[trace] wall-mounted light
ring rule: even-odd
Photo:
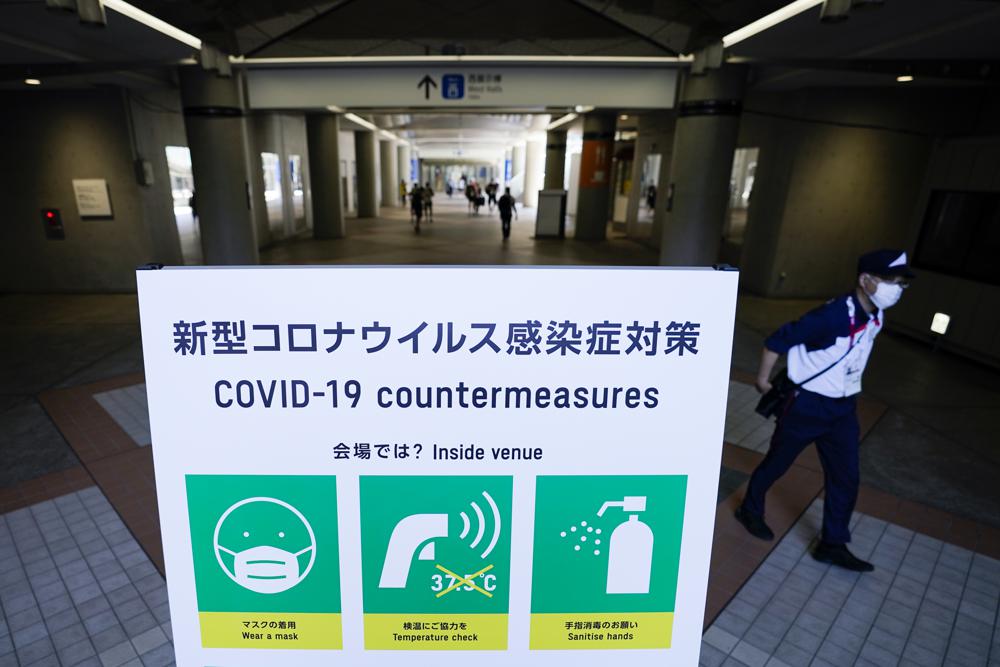
[[[902,83],[908,82],[912,82],[915,78],[911,75],[901,75],[896,77],[896,81]]]
[[[622,121],[626,121],[629,119],[629,115],[627,114],[621,114],[619,118]]]
[[[35,78],[25,78],[24,81],[25,84],[31,86],[37,86],[41,85],[41,81],[39,79]]]
[[[940,335],[945,335],[950,323],[950,316],[944,313],[936,312],[933,317],[930,328],[933,333]]]

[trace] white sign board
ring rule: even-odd
[[[271,109],[338,106],[346,108],[386,107],[391,108],[519,108],[572,107],[579,105],[617,109],[668,109],[674,106],[678,70],[666,67],[497,66],[464,66],[457,64],[447,66],[415,67],[332,67],[252,68],[247,70],[250,107],[258,109]]]
[[[112,210],[108,187],[105,179],[73,179],[72,183],[79,217],[112,217]]]
[[[177,664],[235,667],[288,665],[604,665],[608,664],[696,666],[699,658],[721,454],[738,274],[708,270],[641,268],[302,268],[171,268],[137,273],[158,499]]]

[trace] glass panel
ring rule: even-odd
[[[724,238],[728,241],[738,244],[742,243],[746,227],[749,207],[753,189],[756,169],[758,161],[759,149],[755,148],[738,148],[734,153],[731,175],[727,216],[724,228]]]
[[[263,152],[261,155],[265,197],[269,227],[273,238],[284,238],[283,200],[281,186],[281,160],[277,153]]]
[[[292,194],[293,213],[293,217],[295,221],[295,228],[298,229],[305,226],[304,191],[303,179],[301,169],[302,164],[300,155],[289,155],[289,175]]]
[[[1000,248],[1000,193],[949,191],[932,191],[927,207],[916,253],[915,264],[933,270],[972,279],[1000,284],[1000,273],[995,260],[996,254]]]

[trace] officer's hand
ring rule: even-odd
[[[765,394],[771,390],[773,386],[771,382],[764,380],[757,379],[755,383],[755,387],[760,394]]]

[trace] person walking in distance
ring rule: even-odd
[[[427,182],[423,189],[423,204],[425,213],[429,223],[433,223],[433,198],[435,193],[431,187],[431,183]]]
[[[401,205],[405,207],[407,200],[407,188],[405,179],[401,179],[399,186],[399,192],[401,200]]]
[[[897,303],[913,276],[903,251],[885,249],[867,253],[858,259],[856,284],[850,293],[833,299],[773,332],[765,341],[756,381],[757,390],[766,395],[761,407],[771,398],[779,401],[774,411],[778,421],[767,453],[752,475],[744,498],[735,516],[751,535],[769,541],[775,536],[764,520],[766,491],[786,472],[803,449],[815,441],[824,473],[825,487],[824,513],[821,537],[811,556],[816,560],[859,572],[871,572],[875,567],[852,554],[847,547],[851,539],[849,524],[859,491],[859,427],[855,403],[861,388],[861,379],[876,337],[884,325],[884,311]],[[787,354],[787,379],[771,381],[772,370],[781,354]]]
[[[467,199],[468,205],[468,211],[470,214],[472,213],[475,205],[476,191],[475,183],[471,181],[467,181],[465,188],[465,195]]]
[[[486,191],[488,202],[488,209],[491,214],[497,203],[497,194],[499,189],[499,185],[494,178],[487,184]]]
[[[497,203],[497,207],[500,215],[503,238],[505,241],[509,238],[511,226],[511,222],[512,214],[515,218],[517,214],[515,201],[513,197],[510,193],[510,188],[507,187]]]
[[[410,192],[411,221],[413,222],[416,232],[420,233],[420,226],[424,208],[424,195],[419,183],[415,182]]]

